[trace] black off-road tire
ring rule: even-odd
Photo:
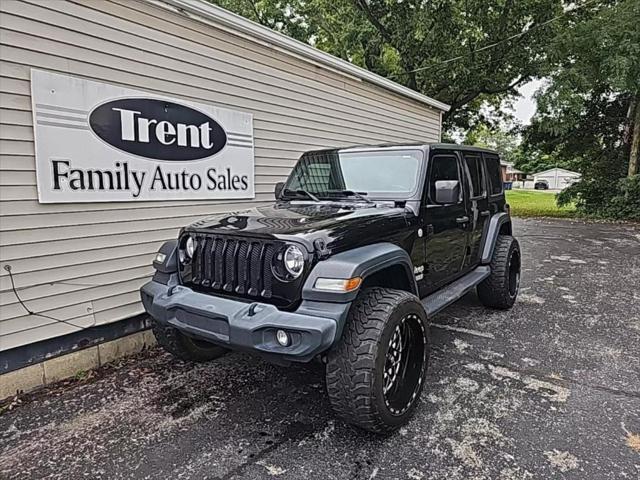
[[[478,296],[483,305],[491,308],[502,309],[508,309],[512,307],[515,302],[519,288],[521,259],[520,248],[517,240],[511,236],[507,235],[499,235],[497,239],[490,265],[491,272],[489,276],[478,285],[477,290]]]
[[[428,325],[424,308],[417,297],[407,292],[377,287],[364,290],[358,296],[351,308],[340,343],[328,355],[326,369],[326,381],[329,398],[336,414],[346,422],[375,433],[389,433],[403,425],[411,418],[417,405],[425,380],[429,355]],[[418,359],[407,363],[416,367],[412,369],[407,368],[408,374],[415,385],[414,389],[408,388],[400,406],[390,403],[384,391],[385,373],[390,347],[398,325],[402,326],[411,322],[413,334],[410,338],[415,342],[415,352],[419,351],[418,343],[422,346],[420,352],[408,357]]]
[[[183,360],[197,362],[206,362],[223,356],[228,350],[203,340],[195,339],[184,334],[172,327],[164,325],[152,319],[152,330],[157,341],[166,351]]]

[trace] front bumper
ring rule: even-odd
[[[180,285],[169,286],[153,280],[141,287],[142,301],[147,312],[158,322],[172,326],[188,335],[206,340],[221,346],[236,350],[254,351],[263,355],[273,361],[287,361],[308,362],[316,355],[330,348],[337,339],[338,326],[343,325],[351,303],[338,303],[303,301],[295,312],[280,311],[273,305],[255,302],[251,303],[200,293]],[[287,331],[291,339],[290,344],[285,347],[276,342],[276,331],[280,329]]]

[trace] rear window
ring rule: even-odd
[[[471,190],[470,195],[473,198],[485,196],[485,182],[481,159],[479,155],[471,155],[465,154],[464,157],[469,173],[470,179],[470,186]]]
[[[501,170],[499,158],[496,156],[484,155],[487,174],[489,181],[489,188],[492,195],[501,194],[503,190],[503,186]]]

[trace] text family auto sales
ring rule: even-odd
[[[248,175],[235,175],[230,167],[219,168],[211,167],[201,172],[185,169],[189,163],[214,155],[222,150],[227,142],[226,132],[218,123],[201,112],[182,105],[154,99],[133,98],[107,102],[94,109],[89,117],[89,127],[100,139],[119,150],[141,157],[161,161],[144,169],[134,169],[127,160],[115,160],[112,168],[76,168],[69,159],[51,159],[53,190],[68,189],[74,191],[128,191],[136,199],[143,190],[148,191],[223,191],[227,190],[238,191],[247,190],[249,186]],[[181,168],[176,172],[176,162],[180,162]]]
[[[66,160],[51,160],[52,169],[53,190],[69,189],[75,191],[81,190],[100,191],[129,191],[133,198],[137,198],[143,190],[158,191],[199,191],[205,189],[209,191],[223,190],[243,191],[248,189],[248,180],[247,175],[234,175],[229,167],[220,172],[212,167],[207,170],[204,176],[199,173],[183,170],[179,172],[169,172],[163,171],[163,165],[156,165],[153,171],[137,170],[130,168],[129,163],[125,161],[120,162],[116,161],[113,169],[87,169],[73,168],[71,162]]]

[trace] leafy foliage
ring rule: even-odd
[[[619,218],[639,218],[640,214],[637,179],[622,180],[630,169],[632,134],[634,124],[640,116],[640,4],[637,0],[608,1],[606,6],[596,5],[589,10],[587,19],[562,31],[554,41],[553,60],[557,65],[550,77],[549,87],[538,95],[538,110],[530,126],[525,132],[525,149],[547,156],[582,174],[582,180],[564,191],[559,197],[560,204],[575,201],[579,209],[586,214]]]
[[[485,124],[478,124],[475,128],[468,131],[464,139],[464,144],[478,146],[495,150],[500,153],[501,159],[509,163],[518,163],[522,155],[519,138],[515,133],[502,128],[489,126]]]
[[[563,14],[563,2],[559,0],[438,0],[429,2],[413,0],[209,0],[237,13],[407,86],[451,105],[452,109],[445,117],[446,126],[467,129],[477,124],[491,122],[492,118],[485,115],[481,105],[499,106],[503,99],[516,95],[516,87],[535,76],[540,76],[547,71],[548,46],[556,33],[556,22],[548,22],[555,17]]]
[[[600,182],[593,178],[586,179],[569,187],[558,194],[558,205],[563,206],[570,205],[574,200],[579,211],[589,216],[601,218],[633,220],[640,221],[640,175],[635,175],[630,177],[622,178],[612,185],[608,182]]]

